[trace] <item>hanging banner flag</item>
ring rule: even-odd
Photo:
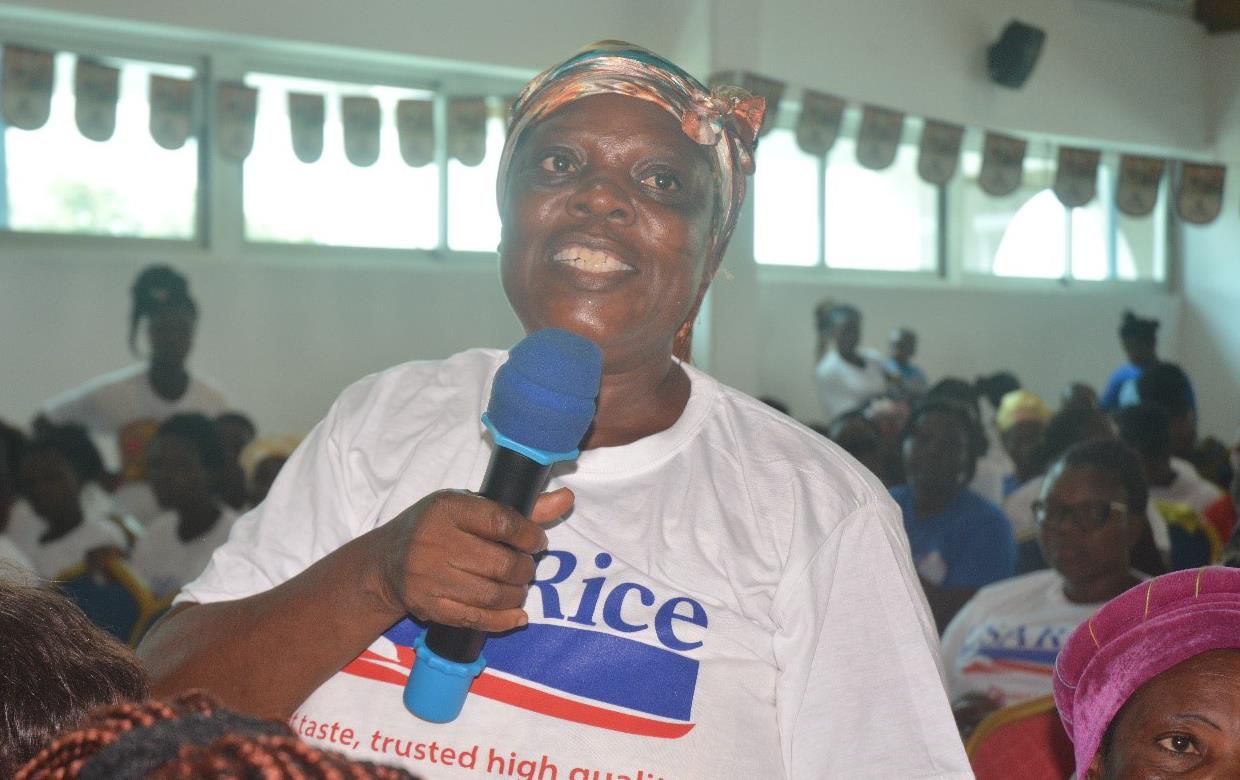
[[[1140,217],[1149,215],[1157,203],[1159,187],[1165,164],[1161,159],[1121,154],[1119,174],[1116,189],[1116,205],[1119,211],[1127,216]]]
[[[447,134],[448,156],[458,160],[465,165],[471,167],[479,165],[486,156],[486,132],[487,106],[484,98],[474,97],[472,98],[453,98],[448,103]]]
[[[1087,204],[1095,197],[1096,191],[1097,172],[1100,156],[1100,151],[1075,148],[1061,147],[1058,153],[1058,161],[1053,190],[1062,204],[1070,208],[1082,207]]]
[[[983,191],[992,196],[1004,196],[1010,194],[1020,187],[1023,179],[1023,165],[1027,144],[1025,140],[988,132],[984,141],[982,165],[979,176],[979,185]]]
[[[837,139],[845,104],[843,99],[827,94],[805,90],[802,95],[802,107],[796,130],[797,143],[801,150],[809,154],[821,156],[827,155]]]
[[[1181,219],[1192,224],[1203,225],[1214,221],[1220,214],[1223,198],[1225,167],[1216,165],[1180,163],[1176,166],[1178,170],[1178,186],[1176,190],[1176,210]]]
[[[75,120],[80,133],[89,140],[104,142],[111,138],[115,130],[117,105],[119,96],[119,70],[79,56],[75,68]]]
[[[958,167],[960,150],[964,131],[964,127],[930,120],[925,120],[920,142],[918,165],[919,176],[926,182],[941,186],[946,184],[954,175]]]
[[[401,155],[407,164],[414,167],[421,167],[433,161],[435,156],[435,139],[433,109],[433,101],[407,99],[397,102],[396,116]]]
[[[891,165],[895,158],[903,132],[904,114],[898,111],[865,105],[856,143],[856,156],[859,164],[872,170],[882,170]]]
[[[243,161],[253,148],[258,90],[241,83],[224,83],[217,84],[216,126],[217,130],[217,147],[223,157],[236,161]]]
[[[380,151],[380,136],[381,114],[380,104],[375,97],[343,97],[341,104],[345,151],[347,159],[357,167],[368,167],[377,161]]]
[[[318,161],[321,157],[324,145],[325,99],[322,94],[299,93],[289,92],[288,97],[288,109],[292,147],[295,155],[301,162],[309,164]]]
[[[775,125],[778,113],[778,109],[785,87],[783,82],[750,73],[744,73],[742,81],[742,86],[753,95],[760,96],[766,99],[766,110],[762,125],[759,131],[759,136],[764,135]]]
[[[152,137],[160,147],[170,150],[180,149],[193,133],[193,105],[194,81],[178,79],[159,75],[152,75],[149,83],[150,129]]]
[[[4,49],[3,66],[3,75],[0,86],[3,97],[2,105],[5,124],[24,130],[36,130],[46,123],[50,114],[50,102],[54,79],[54,54],[51,52],[6,45]]]

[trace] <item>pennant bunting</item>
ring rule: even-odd
[[[119,70],[80,56],[76,62],[74,86],[75,96],[75,120],[79,131],[87,139],[98,142],[104,142],[110,139],[115,132],[117,107],[119,96]]]
[[[766,98],[766,107],[763,122],[759,132],[759,136],[766,134],[777,122],[778,110],[785,88],[785,83],[751,73],[744,73],[742,80],[742,86],[752,94]]]
[[[831,95],[805,90],[802,95],[801,112],[796,130],[796,137],[799,148],[808,154],[823,156],[827,155],[837,139],[846,102],[842,99]]]
[[[51,96],[54,82],[55,62],[53,52],[6,45],[3,58],[3,75],[0,87],[3,97],[2,103],[4,122],[10,126],[24,130],[35,130],[42,127],[49,119]]]
[[[397,125],[401,155],[407,164],[414,167],[422,167],[435,160],[435,138],[433,108],[433,101],[408,99],[398,102],[396,111]]]
[[[1062,204],[1070,208],[1082,207],[1092,201],[1096,194],[1097,172],[1100,156],[1100,151],[1066,147],[1060,147],[1058,154],[1058,161],[1053,190]]]
[[[149,84],[150,122],[150,130],[152,137],[160,147],[170,150],[180,149],[193,134],[194,120],[193,100],[195,81],[179,79],[158,75],[152,75]]]
[[[217,84],[216,121],[218,150],[223,157],[236,161],[243,161],[249,154],[253,147],[257,106],[258,89],[239,83],[226,83]]]
[[[289,92],[288,97],[288,111],[290,123],[290,135],[294,153],[298,160],[308,164],[316,162],[321,158],[324,146],[325,98],[320,94]]]
[[[856,143],[856,155],[858,163],[864,167],[873,170],[882,170],[890,166],[895,159],[903,132],[904,114],[893,110],[865,105]]]
[[[1219,165],[1180,163],[1176,167],[1178,172],[1175,202],[1176,211],[1180,218],[1189,223],[1199,225],[1209,224],[1217,218],[1221,210],[1224,190],[1225,168]]]
[[[1159,189],[1165,164],[1162,159],[1130,155],[1121,155],[1119,174],[1116,189],[1116,206],[1121,213],[1134,217],[1148,216],[1153,210],[1157,202]]]
[[[960,150],[964,132],[964,127],[930,120],[925,120],[920,141],[918,164],[918,174],[926,182],[941,186],[947,184],[955,174],[959,163]]]
[[[998,197],[1009,195],[1021,186],[1023,178],[1023,165],[1027,144],[1025,140],[994,133],[987,133],[984,140],[982,164],[979,176],[979,185],[985,193]]]
[[[447,139],[449,157],[458,160],[466,166],[477,166],[484,160],[486,151],[486,130],[487,108],[485,99],[478,97],[452,98],[448,103]]]
[[[380,137],[381,111],[379,101],[372,97],[353,96],[342,98],[341,106],[346,158],[354,165],[360,167],[368,167],[377,161],[380,151]]]

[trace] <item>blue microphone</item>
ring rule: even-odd
[[[535,502],[544,489],[553,463],[577,459],[578,447],[594,418],[602,371],[602,352],[591,341],[561,329],[545,329],[531,334],[515,345],[495,376],[487,410],[481,417],[496,446],[483,481],[479,495],[529,516]],[[416,659],[404,691],[404,704],[415,716],[431,722],[450,722],[459,715],[473,680],[486,665],[481,653],[487,634],[476,630],[432,624],[415,641]]]

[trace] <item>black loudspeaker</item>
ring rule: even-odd
[[[1046,38],[1045,30],[1013,20],[1005,27],[998,41],[988,49],[988,68],[990,78],[998,84],[1011,88],[1020,88],[1029,76],[1039,56]]]

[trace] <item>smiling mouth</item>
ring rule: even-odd
[[[551,258],[554,262],[566,265],[586,272],[603,274],[607,273],[630,272],[635,270],[632,266],[624,262],[614,255],[607,251],[594,249],[581,245],[569,245],[556,252]]]

